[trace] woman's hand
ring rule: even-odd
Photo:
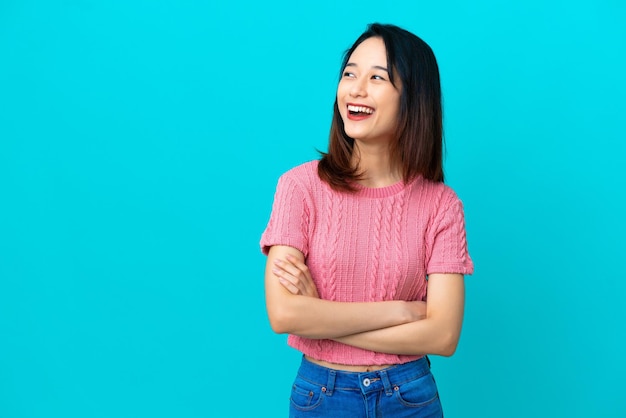
[[[272,271],[278,278],[280,283],[292,294],[319,298],[319,296],[308,267],[294,256],[287,254],[286,260],[276,259]]]

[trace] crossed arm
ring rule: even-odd
[[[449,356],[454,353],[460,336],[464,305],[464,283],[462,274],[430,274],[428,282],[428,302],[389,301],[381,302],[337,302],[320,299],[301,252],[294,248],[286,246],[272,246],[268,255],[265,276],[266,304],[269,319],[273,330],[278,333],[287,333],[309,338],[330,339],[364,349],[393,354],[436,354]]]

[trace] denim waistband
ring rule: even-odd
[[[367,372],[352,372],[327,368],[311,362],[303,356],[298,373],[299,377],[313,384],[320,386],[322,391],[331,397],[334,390],[359,390],[365,393],[384,390],[387,395],[391,395],[394,390],[398,390],[397,386],[430,373],[429,359],[425,356],[417,360],[402,364],[392,366],[379,370]]]

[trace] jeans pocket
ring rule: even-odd
[[[322,392],[322,387],[307,381],[299,377],[297,377],[292,387],[290,400],[293,407],[302,411],[311,410],[319,406],[323,399]]]
[[[426,373],[428,374],[419,377],[419,378],[394,386],[395,397],[405,406],[414,408],[426,406],[438,400],[438,391],[432,373]]]

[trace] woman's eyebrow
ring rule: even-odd
[[[370,68],[375,69],[379,69],[384,71],[388,73],[389,73],[388,69],[382,66],[375,65]],[[348,63],[347,62],[346,67],[357,67],[359,66],[355,63]]]

